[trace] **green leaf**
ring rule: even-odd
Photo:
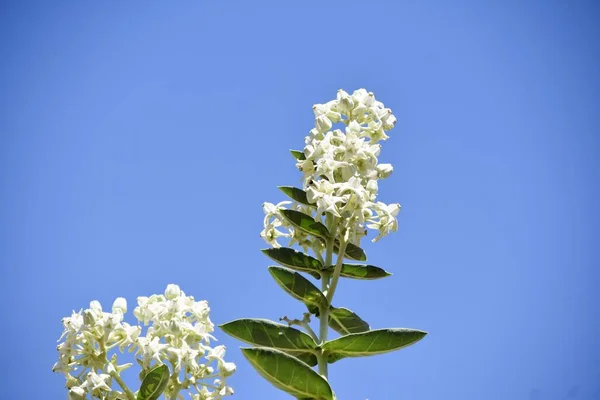
[[[307,198],[307,193],[303,190],[298,188],[287,186],[280,186],[277,188],[289,197],[297,202],[307,205],[315,207],[317,206],[313,203],[310,203]]]
[[[332,306],[330,309],[329,318],[329,323],[330,327],[340,334],[343,335],[347,335],[353,333],[359,333],[368,331],[370,329],[369,324],[360,318],[360,317],[350,310],[345,308],[337,308]]]
[[[318,364],[318,360],[316,355],[312,353],[297,353],[292,355],[301,361],[312,367],[317,365]],[[286,351],[286,353],[290,354],[290,353]]]
[[[308,273],[316,279],[321,279],[320,271],[324,268],[320,261],[308,255],[290,248],[281,247],[283,248],[273,248],[260,250],[273,260],[280,263],[282,265],[295,270]]]
[[[295,159],[299,161],[305,160],[306,158],[303,152],[298,150],[290,150],[290,152]]]
[[[356,264],[342,264],[340,276],[353,279],[368,280],[383,278],[392,275],[392,274],[378,267],[370,265]],[[331,266],[326,270],[332,273],[336,267]]]
[[[334,400],[333,392],[327,381],[306,364],[290,355],[274,349],[262,348],[243,348],[242,353],[260,375],[280,390],[284,391],[297,398],[305,399],[324,400]]]
[[[321,291],[309,281],[300,274],[289,269],[275,266],[269,266],[269,271],[278,284],[293,297],[303,302],[308,308],[311,313],[316,313],[321,307],[325,307],[327,303],[327,300]]]
[[[291,224],[295,227],[309,234],[326,239],[330,237],[330,234],[328,230],[325,225],[320,222],[314,220],[314,218],[301,212],[293,210],[285,209],[280,210],[280,211],[284,218]]]
[[[157,400],[165,389],[168,383],[170,375],[169,368],[164,364],[154,368],[148,372],[144,378],[137,396],[137,400]]]
[[[394,328],[392,329],[384,329],[372,330],[367,332],[350,334],[327,342],[321,346],[323,350],[328,353],[328,361],[331,363],[346,357],[359,357],[370,356],[389,352],[403,348],[415,343],[423,338],[427,333],[423,331],[403,328]]]
[[[359,247],[351,243],[347,243],[345,253],[345,258],[346,258],[358,261],[366,261],[367,259],[366,253]],[[337,239],[334,245],[334,250],[337,255],[339,248],[339,242]]]
[[[234,337],[247,343],[259,346],[274,348],[283,351],[300,359],[312,366],[317,365],[317,359],[314,353],[317,347],[317,343],[307,334],[297,329],[270,321],[265,319],[239,319],[220,325],[220,328],[226,333]]]

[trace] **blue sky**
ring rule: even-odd
[[[330,367],[330,379],[341,400],[438,399],[600,399],[599,253],[600,47],[599,7],[592,1],[388,1],[222,2],[207,0],[172,2],[1,2],[0,17],[0,246],[2,325],[2,398],[65,398],[63,377],[51,372],[62,317],[98,298],[107,308],[118,295],[128,298],[131,309],[137,296],[163,291],[167,283],[179,283],[188,294],[210,301],[214,323],[241,317],[299,316],[303,307],[276,287],[265,268],[271,263],[261,253],[262,202],[284,200],[276,185],[298,185],[300,177],[287,150],[300,147],[313,122],[311,105],[334,98],[337,89],[367,88],[393,110],[399,121],[384,146],[380,160],[394,164],[395,174],[379,186],[382,201],[402,203],[398,233],[365,247],[371,262],[395,273],[392,278],[370,282],[342,282],[337,291],[337,303],[355,310],[374,327],[413,327],[431,332],[416,346],[379,357],[343,360]],[[231,381],[238,399],[288,399],[256,375],[237,349],[240,343],[216,331],[239,370]]]

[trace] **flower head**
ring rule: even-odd
[[[165,394],[169,399],[174,395],[173,390],[199,389],[198,394],[216,400],[234,392],[227,384],[225,379],[235,371],[235,365],[224,360],[225,346],[210,347],[210,342],[215,339],[211,334],[215,328],[209,317],[210,310],[206,301],[197,301],[191,296],[187,296],[177,285],[169,284],[163,295],[141,296],[136,300],[138,304],[133,312],[138,324],[132,325],[123,321],[127,308],[127,301],[119,296],[112,305],[112,313],[104,312],[99,301],[92,301],[88,309],[73,312],[71,316],[62,319],[64,330],[58,345],[59,358],[52,370],[65,374],[69,399],[85,399],[89,395],[99,398],[113,399],[122,398],[120,391],[113,388],[113,376],[132,364],[117,365],[116,352],[109,361],[108,353],[117,349],[123,353],[127,350],[136,352],[137,361],[142,367],[144,373],[158,365],[165,364],[170,365],[172,384],[168,385]],[[215,386],[214,377],[219,379],[219,384]],[[142,336],[143,326],[147,328]]]
[[[335,100],[312,106],[315,117],[315,126],[305,138],[304,156],[296,164],[302,175],[303,188],[307,195],[307,200],[315,207],[294,203],[288,207],[312,216],[317,221],[322,221],[325,214],[338,218],[338,227],[349,231],[349,239],[358,246],[367,228],[379,231],[373,242],[397,229],[396,216],[400,206],[396,204],[387,205],[377,200],[379,186],[377,181],[389,177],[394,169],[391,164],[378,162],[381,149],[379,142],[389,139],[386,132],[392,129],[397,121],[391,110],[375,99],[374,94],[363,89],[359,89],[350,94],[340,89]],[[318,245],[303,233],[294,230],[281,215],[280,210],[287,208],[290,202],[283,202],[275,205],[266,202],[263,208],[265,212],[264,229],[261,235],[272,247],[280,247],[278,240],[282,238],[290,238],[290,244],[298,243],[306,249]],[[338,123],[343,129],[335,128]]]

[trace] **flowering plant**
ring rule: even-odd
[[[88,309],[73,312],[71,316],[63,318],[64,331],[58,342],[59,361],[53,366],[53,371],[65,374],[69,400],[81,400],[89,397],[110,400],[156,400],[163,392],[167,399],[183,399],[181,391],[196,391],[189,396],[193,400],[218,400],[234,392],[227,384],[225,379],[235,371],[235,364],[224,361],[225,346],[210,347],[214,326],[209,317],[210,310],[206,301],[195,301],[192,296],[187,296],[177,285],[169,284],[163,294],[137,298],[138,305],[133,312],[139,323],[132,325],[123,321],[127,308],[126,300],[120,297],[114,301],[111,312],[104,312],[99,301],[92,301]],[[128,387],[121,375],[122,371],[132,366],[131,362],[119,365],[117,352],[135,351],[136,362],[141,366],[140,378],[142,383],[136,394]],[[144,336],[142,325],[147,328]],[[118,389],[113,387],[113,383],[119,385]]]
[[[288,324],[281,324],[263,319],[238,319],[220,326],[227,333],[255,347],[241,349],[243,354],[258,373],[278,388],[299,399],[332,400],[336,398],[328,380],[328,365],[344,358],[377,355],[402,348],[421,340],[427,332],[406,328],[375,329],[349,309],[333,306],[333,300],[340,278],[368,280],[388,277],[390,273],[374,265],[345,263],[347,259],[362,262],[366,261],[366,254],[359,246],[368,229],[377,230],[375,242],[397,229],[397,216],[400,204],[386,204],[377,200],[378,181],[389,177],[393,170],[391,164],[379,164],[380,142],[388,138],[386,132],[394,127],[396,119],[390,110],[363,88],[351,94],[339,89],[336,100],[314,105],[315,126],[306,137],[303,151],[291,150],[302,176],[302,188],[283,186],[278,188],[292,200],[276,204],[264,203],[264,228],[261,235],[271,247],[262,251],[280,266],[269,266],[270,274],[282,289],[306,305],[307,311],[301,319],[280,318]],[[312,316],[318,318],[319,328],[315,332],[310,325]],[[320,289],[301,273],[322,281]],[[329,340],[329,327],[342,336]],[[287,248],[279,244],[281,239],[288,239]],[[302,248],[302,253],[292,246]],[[334,129],[336,124],[343,129]]]

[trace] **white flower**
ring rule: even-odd
[[[86,387],[88,392],[94,394],[92,395],[98,396],[103,394],[103,392],[109,392],[111,389],[109,384],[110,376],[107,374],[98,374],[93,370],[88,373],[86,381]]]
[[[115,313],[119,312],[124,315],[127,311],[127,303],[126,299],[122,297],[119,297],[115,299],[115,300],[112,307],[112,312]]]
[[[90,309],[98,312],[102,312],[102,307],[99,301],[95,300],[94,300],[90,302],[90,306],[89,307]]]
[[[379,179],[384,179],[388,177],[392,174],[393,170],[393,166],[390,164],[379,164],[377,167],[377,171]]]
[[[338,210],[338,204],[344,201],[343,197],[335,196],[335,187],[327,180],[320,180],[315,182],[307,188],[307,198],[310,203],[317,203],[317,211],[315,216],[315,220],[319,220],[325,212],[329,212],[337,217],[341,217]]]
[[[331,129],[332,125],[332,121],[325,115],[319,115],[316,119],[315,121],[316,125],[316,129],[321,133],[327,132],[327,131]]]
[[[221,367],[224,376],[229,376],[233,374],[236,370],[236,366],[234,363],[230,362],[223,362]]]
[[[351,97],[348,93],[341,89],[339,89],[337,95],[338,106],[337,107],[338,111],[343,114],[346,114],[350,112],[354,106],[354,103]]]
[[[172,300],[180,296],[181,292],[181,291],[178,285],[174,284],[168,284],[166,289],[165,292],[165,297],[170,300]]]
[[[291,201],[284,201],[275,205],[268,202],[263,203],[263,210],[265,214],[264,223],[264,228],[260,235],[267,243],[276,248],[281,247],[278,241],[279,238],[284,237],[292,237],[292,231],[289,225],[281,215],[280,210],[286,205],[291,204]]]
[[[390,109],[386,109],[386,113],[381,117],[381,122],[382,120],[384,130],[392,130],[395,125],[397,121],[396,117],[393,115]]]
[[[86,392],[82,387],[76,386],[71,388],[70,388],[68,392],[68,400],[84,400],[86,397]]]
[[[384,236],[391,232],[395,232],[397,229],[397,221],[396,217],[399,212],[401,207],[399,203],[387,205],[381,202],[378,202],[371,207],[377,212],[377,217],[371,219],[367,227],[371,229],[377,229],[380,233],[371,241],[376,242]]]

